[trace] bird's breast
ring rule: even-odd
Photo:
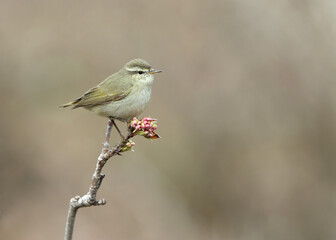
[[[151,96],[151,85],[135,85],[130,94],[123,99],[117,101],[113,101],[109,103],[90,109],[95,112],[99,115],[106,117],[110,117],[118,119],[122,121],[128,121],[142,113],[148,104]]]

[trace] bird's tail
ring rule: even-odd
[[[71,102],[58,106],[58,108],[65,108],[73,105],[75,103],[72,102]]]
[[[57,107],[61,108],[64,108],[72,106],[75,108],[77,103],[82,99],[80,98],[77,99],[71,102],[66,103]]]

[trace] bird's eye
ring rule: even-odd
[[[138,71],[138,74],[143,74],[145,72],[141,71]]]

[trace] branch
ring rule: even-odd
[[[106,201],[103,199],[97,200],[96,196],[99,188],[105,175],[102,173],[102,169],[106,163],[112,156],[117,155],[121,155],[121,153],[133,149],[134,143],[130,139],[137,135],[143,136],[149,139],[156,139],[160,137],[154,132],[157,129],[156,120],[151,118],[143,118],[141,121],[135,118],[129,123],[128,127],[129,132],[126,138],[122,139],[112,150],[109,150],[109,141],[111,132],[113,125],[113,120],[109,120],[107,127],[106,134],[106,138],[102,148],[101,154],[99,156],[97,161],[95,170],[93,174],[91,184],[88,193],[81,197],[80,196],[76,196],[70,199],[64,238],[66,240],[71,240],[72,238],[75,220],[78,209],[84,207],[97,206],[106,204]]]
[[[121,141],[111,150],[109,150],[109,141],[111,130],[113,125],[111,119],[108,123],[106,134],[106,140],[103,146],[102,151],[98,158],[95,170],[93,174],[91,184],[88,193],[81,197],[80,196],[76,196],[71,199],[70,200],[65,232],[65,240],[71,240],[73,232],[76,215],[78,209],[84,207],[96,206],[101,205],[105,205],[106,201],[103,199],[97,200],[96,196],[99,188],[105,175],[101,173],[104,166],[109,159],[116,154],[119,155],[127,148],[127,144],[131,138],[136,135],[133,133],[129,133],[126,138]]]

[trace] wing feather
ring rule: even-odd
[[[75,104],[73,108],[86,107],[91,107],[108,103],[112,101],[117,101],[122,99],[126,97],[129,93],[130,92],[124,92],[117,94],[108,95],[104,90],[97,87],[94,87],[88,91],[79,99],[74,101],[74,105]]]
[[[116,73],[107,78],[101,83],[97,86],[90,89],[82,96],[69,103],[59,106],[62,107],[67,107],[72,106],[74,110],[76,108],[83,107],[88,108],[100,105],[106,104],[112,101],[118,101],[124,98],[129,95],[132,89],[133,85],[131,81],[125,85],[124,81],[121,82],[120,80],[123,76],[118,73]]]

